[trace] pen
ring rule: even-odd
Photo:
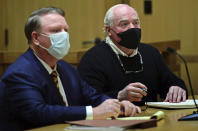
[[[147,93],[147,90],[143,88],[141,88],[142,90],[143,91]]]

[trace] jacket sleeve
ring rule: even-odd
[[[97,106],[107,99],[109,99],[111,98],[101,93],[99,93],[95,90],[97,89],[95,89],[90,86],[84,81],[82,79],[81,84],[83,88],[82,91],[83,89],[82,93],[83,91],[83,95],[86,100],[84,101],[88,102],[84,104],[89,105],[91,104],[94,108],[95,107]]]
[[[165,99],[170,87],[173,86],[178,86],[182,88],[187,91],[184,81],[177,77],[168,67],[160,53],[156,48],[153,48],[153,58],[155,58],[155,61],[158,73],[160,78],[159,77],[161,87],[159,87],[159,93],[161,98]],[[188,94],[187,92],[186,94]]]
[[[40,86],[39,84],[34,77],[25,72],[23,73],[19,73],[6,74],[2,79],[2,80],[5,84],[5,93],[7,102],[12,113],[16,115],[17,118],[34,126],[39,126],[52,124],[57,123],[63,123],[64,121],[77,120],[85,119],[86,117],[86,107],[84,106],[71,106],[67,107],[59,105],[52,105],[47,103],[44,99],[44,95],[40,90]]]
[[[70,96],[70,98],[76,99],[76,101],[81,101],[78,103],[83,103],[83,105],[92,105],[93,107],[97,106],[107,99],[111,98],[107,96],[102,93],[97,92],[93,87],[88,84],[87,83],[86,81],[82,80],[82,79],[79,73],[75,68],[70,65],[69,65],[66,63],[62,63],[62,68],[60,68],[65,70],[60,70],[61,73],[63,73],[65,74],[61,76],[65,78],[65,77],[69,78],[66,80],[62,79],[62,80],[66,87],[70,82],[71,84],[69,91],[70,89],[70,94],[74,94],[77,95],[82,96],[82,99],[78,98],[78,100],[76,96]],[[67,91],[69,90],[67,89],[66,89]]]

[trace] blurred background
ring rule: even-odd
[[[29,15],[36,9],[49,6],[53,6],[62,8],[66,14],[65,18],[70,28],[69,30],[71,46],[69,57],[65,58],[66,60],[71,61],[75,59],[76,52],[85,51],[93,46],[98,41],[103,40],[105,36],[103,29],[103,21],[105,13],[110,7],[116,4],[121,3],[129,4],[136,9],[139,15],[142,29],[142,42],[147,43],[156,43],[179,40],[179,48],[178,52],[187,60],[193,87],[195,94],[198,94],[198,56],[198,14],[197,16],[198,8],[198,0],[0,0],[0,77],[10,63],[11,64],[19,55],[27,50],[28,46],[24,33],[24,25]],[[179,73],[175,73],[184,80],[187,86],[188,86],[187,76],[184,68],[184,64],[179,60],[176,62],[180,64]],[[79,57],[77,61],[79,61]]]

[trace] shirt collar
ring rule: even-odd
[[[117,47],[112,41],[108,35],[105,40],[105,41],[112,49],[117,55],[120,55],[128,57],[132,57],[136,55],[138,51],[138,48],[134,50],[132,54],[129,56]]]
[[[53,70],[46,62],[45,62],[37,56],[35,52],[34,53],[34,54],[36,57],[41,63],[48,72],[50,74],[54,71],[58,70],[57,69],[57,63],[54,68]]]

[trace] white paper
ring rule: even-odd
[[[176,103],[164,102],[147,102],[147,105],[151,107],[168,108],[173,109],[185,108],[183,109],[187,108],[185,109],[192,108],[196,108],[194,101],[192,99],[188,99],[190,100],[186,100],[185,102]],[[197,105],[198,104],[198,100],[196,100]]]

